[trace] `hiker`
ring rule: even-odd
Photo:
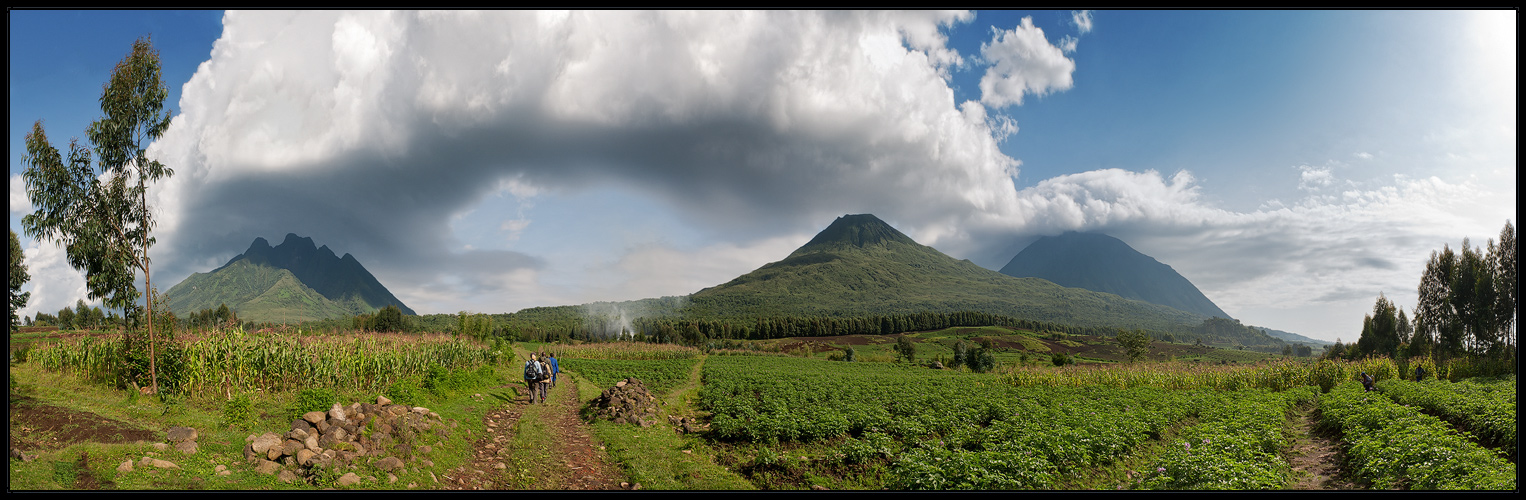
[[[554,353],[548,353],[547,355],[551,367],[550,372],[551,377],[550,386],[554,388],[557,384],[557,380],[559,372],[559,366],[558,361],[554,355]]]
[[[543,371],[536,355],[531,352],[530,360],[526,362],[524,370],[524,379],[529,391],[531,404],[535,403],[537,393],[539,393],[539,381],[542,377]],[[544,402],[544,395],[540,399]]]
[[[546,360],[547,355],[543,353],[540,357],[540,377],[537,384],[540,392],[540,399],[542,404],[546,403],[551,375],[550,363]]]
[[[1423,367],[1417,366],[1416,369],[1416,373],[1415,378],[1416,382],[1421,382],[1425,374]]]
[[[1375,390],[1375,382],[1373,377],[1362,371],[1361,376],[1361,381],[1366,391],[1371,391]]]

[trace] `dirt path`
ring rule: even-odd
[[[1294,434],[1295,441],[1289,461],[1294,475],[1299,480],[1289,488],[1295,490],[1362,490],[1367,488],[1350,476],[1342,467],[1344,457],[1339,445],[1339,437],[1328,431],[1323,430],[1317,425],[1319,413],[1315,406],[1299,407],[1294,417],[1295,421]]]
[[[490,410],[483,418],[488,434],[477,441],[472,461],[442,478],[446,489],[610,490],[619,489],[622,479],[618,468],[609,463],[602,449],[592,438],[587,425],[577,415],[579,405],[576,382],[570,377],[563,376],[551,391],[549,403],[531,405],[524,384],[505,385],[501,389],[523,394]]]

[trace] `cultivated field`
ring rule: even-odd
[[[1233,358],[1246,353],[1158,343],[1143,362],[1118,364],[1096,340],[986,327],[914,333],[918,362],[895,361],[895,336],[818,337],[691,347],[634,343],[555,344],[478,342],[444,335],[317,335],[294,332],[219,331],[164,343],[159,355],[161,394],[142,395],[143,379],[129,366],[137,359],[113,332],[90,335],[15,333],[33,341],[11,355],[11,447],[29,459],[12,459],[10,489],[541,489],[1174,490],[1407,489],[1512,490],[1516,488],[1515,377],[1469,378],[1469,366],[1426,361],[1431,379],[1401,380],[1415,363],[1379,358],[1353,362]],[[438,413],[449,425],[423,436],[402,469],[383,469],[379,457],[337,471],[291,463],[289,481],[259,470],[247,456],[248,436],[285,430],[302,413],[379,396]],[[603,390],[634,376],[656,395],[663,414],[650,427],[588,420],[584,408]],[[531,351],[555,353],[564,374],[547,405],[529,405],[519,371]],[[955,342],[989,345],[999,360],[994,370],[928,369],[927,360],[951,358]],[[195,427],[202,436],[194,456],[156,446],[173,426]],[[1355,378],[1362,371],[1378,376],[1378,391],[1365,392]],[[1052,355],[1065,348],[1082,363],[1054,366]],[[175,467],[123,466],[152,463],[143,456],[175,463]],[[850,345],[858,352],[854,362],[835,360]]]

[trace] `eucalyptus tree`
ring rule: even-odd
[[[23,218],[23,229],[30,237],[54,240],[64,247],[70,265],[84,272],[89,298],[102,300],[110,308],[132,309],[141,295],[134,283],[135,273],[142,272],[145,290],[151,289],[149,247],[156,241],[151,235],[154,221],[147,202],[148,184],[173,175],[173,170],[146,155],[147,146],[167,130],[172,116],[163,104],[169,92],[162,79],[160,56],[147,37],[135,41],[128,55],[116,65],[102,91],[99,104],[105,116],[91,123],[85,132],[93,148],[82,146],[76,138],[70,141],[67,158],[49,143],[40,119],[25,137],[26,147],[24,181],[35,211]],[[153,298],[145,301],[152,388],[158,390],[154,347]]]

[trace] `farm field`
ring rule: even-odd
[[[1345,363],[1283,360],[1251,362],[1086,362],[1057,368],[1036,347],[1088,345],[1086,337],[1058,339],[994,326],[914,333],[918,363],[893,362],[895,336],[783,339],[713,350],[657,344],[484,344],[443,336],[337,336],[227,332],[182,341],[179,392],[157,396],[112,386],[106,368],[89,362],[111,336],[39,340],[11,360],[11,447],[34,458],[12,461],[10,489],[339,489],[954,490],[1196,490],[1515,489],[1515,378],[1407,381],[1394,376],[1403,371],[1387,359]],[[434,411],[451,424],[431,431],[428,457],[390,473],[364,461],[354,464],[359,483],[339,483],[339,470],[287,481],[255,471],[242,454],[247,436],[286,428],[295,414],[337,402],[374,400],[379,394]],[[640,379],[657,399],[662,414],[645,426],[587,420],[585,408],[605,389],[630,378]],[[565,377],[546,405],[529,405],[518,370],[532,351],[555,353]],[[931,369],[923,361],[953,355],[953,342],[988,340],[998,352],[998,368],[983,374],[965,368]],[[191,426],[201,431],[201,448],[194,456],[156,448],[170,426]],[[178,462],[176,469],[121,468],[143,456]],[[1380,374],[1379,392],[1363,393],[1354,376],[1361,371]],[[858,350],[858,362],[826,359],[849,344]],[[699,430],[680,432],[679,418],[698,423]],[[420,355],[453,362],[414,365]],[[317,376],[310,364],[337,375]]]

